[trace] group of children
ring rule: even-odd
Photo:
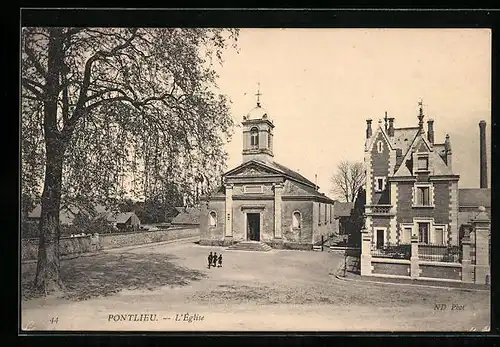
[[[208,266],[209,270],[211,267],[222,267],[222,255],[221,253],[218,257],[217,254],[218,253],[214,252],[213,255],[211,251],[210,254],[208,256]],[[218,262],[218,266],[217,264]]]

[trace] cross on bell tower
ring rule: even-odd
[[[258,84],[258,89],[256,94],[255,94],[257,97],[257,107],[261,107],[260,102],[260,97],[262,94],[260,92],[260,81]]]

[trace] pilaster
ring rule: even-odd
[[[283,185],[281,184],[274,184],[274,238],[277,239],[281,239],[282,235],[282,199]]]
[[[225,188],[225,221],[224,226],[225,224],[225,238],[232,238],[233,234],[232,229],[232,207],[233,197],[232,199],[233,193],[233,184],[227,184]]]

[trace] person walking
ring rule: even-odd
[[[213,256],[211,251],[208,256],[208,267],[210,270],[213,260]]]
[[[218,267],[222,267],[222,254],[220,254],[218,260]]]
[[[218,260],[217,254],[215,251],[212,259],[213,263],[213,265],[211,266],[216,267],[217,263],[217,258]]]

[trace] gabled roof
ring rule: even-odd
[[[487,188],[463,188],[459,190],[458,194],[459,200],[459,207],[477,207],[482,206],[486,207],[491,208],[491,190]]]
[[[394,135],[392,138],[392,143],[395,148],[401,149],[403,158],[407,152],[414,140],[418,133],[419,127],[408,127],[404,128],[394,128]]]
[[[132,217],[136,214],[133,212],[122,212],[124,213],[119,213],[113,214],[115,213],[109,213],[106,218],[106,219],[108,222],[117,223],[121,223],[119,224],[125,223]]]
[[[409,170],[405,164],[410,158],[412,154],[412,150],[418,148],[423,144],[425,145],[426,149],[429,153],[429,167],[433,167],[433,175],[437,176],[448,175],[454,175],[450,168],[445,164],[441,156],[436,152],[428,141],[425,136],[421,135],[417,135],[413,140],[411,144],[408,148],[407,152],[402,161],[400,166],[396,172],[392,177],[402,177],[413,176],[413,173]]]
[[[255,165],[262,167],[263,169],[272,173],[286,176],[291,179],[295,180],[303,184],[313,187],[315,187],[315,184],[300,174],[295,171],[284,166],[274,161],[264,161],[253,159],[248,161],[225,173],[223,176],[230,176],[236,173],[240,170],[248,166]]]
[[[176,207],[176,209],[180,212],[177,216],[173,218],[171,223],[174,224],[199,224],[200,222],[200,209],[195,207]]]
[[[75,218],[78,213],[79,212],[75,209],[69,210],[71,209],[62,209],[59,214],[60,224],[71,224]],[[29,218],[40,218],[41,214],[41,206],[39,203],[28,215]]]
[[[317,197],[320,202],[326,202],[332,204],[336,202],[330,198],[323,193],[319,192],[315,188],[305,185],[301,184],[299,185],[295,183],[291,180],[285,183],[285,188],[283,192],[284,197],[302,196],[306,195],[307,196]]]
[[[388,145],[390,150],[394,150],[393,144],[388,135],[385,131],[383,127],[381,122],[379,120],[379,124],[374,134],[370,137],[365,144],[365,151],[369,151],[372,147],[378,134],[381,132],[385,140]]]
[[[334,216],[337,217],[347,217],[351,215],[352,210],[354,206],[354,202],[342,202],[336,201],[334,205]]]

